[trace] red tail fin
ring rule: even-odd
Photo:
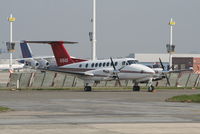
[[[50,43],[51,46],[56,60],[58,66],[61,66],[69,64],[74,63],[73,58],[72,60],[69,54],[65,48],[63,44],[63,42],[56,42],[54,43]]]

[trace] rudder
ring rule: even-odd
[[[61,66],[74,63],[73,58],[72,60],[69,54],[65,48],[62,42],[58,42],[56,43],[50,43],[51,46],[56,60],[58,66]]]

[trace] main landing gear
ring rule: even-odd
[[[140,86],[138,86],[138,83],[135,83],[133,87],[133,91],[140,91]]]
[[[90,84],[86,83],[84,89],[85,92],[91,92],[92,91],[92,87],[88,85]]]

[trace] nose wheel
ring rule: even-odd
[[[152,79],[153,78],[151,78],[148,83],[148,92],[153,92],[155,88],[152,84],[153,84]]]
[[[152,85],[148,87],[148,92],[153,92],[155,89],[156,88]]]

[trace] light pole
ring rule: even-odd
[[[8,47],[8,50],[10,54],[9,66],[10,70],[14,69],[12,67],[12,53],[14,49],[14,45],[13,47],[14,43],[13,45],[12,40],[13,42],[12,37],[12,31],[13,33],[12,28],[12,23],[17,19],[11,16],[13,15],[11,13],[10,16],[8,19],[8,20],[10,24],[10,41],[7,47]]]
[[[96,60],[96,0],[93,0],[93,15],[92,22],[93,26],[92,39],[92,60]]]
[[[170,33],[169,44],[166,45],[167,49],[167,51],[169,54],[169,68],[171,71],[172,67],[172,55],[175,51],[175,45],[173,45],[173,25],[174,27],[176,23],[174,22],[176,21],[173,21],[172,17],[170,21],[168,24],[170,27]]]

